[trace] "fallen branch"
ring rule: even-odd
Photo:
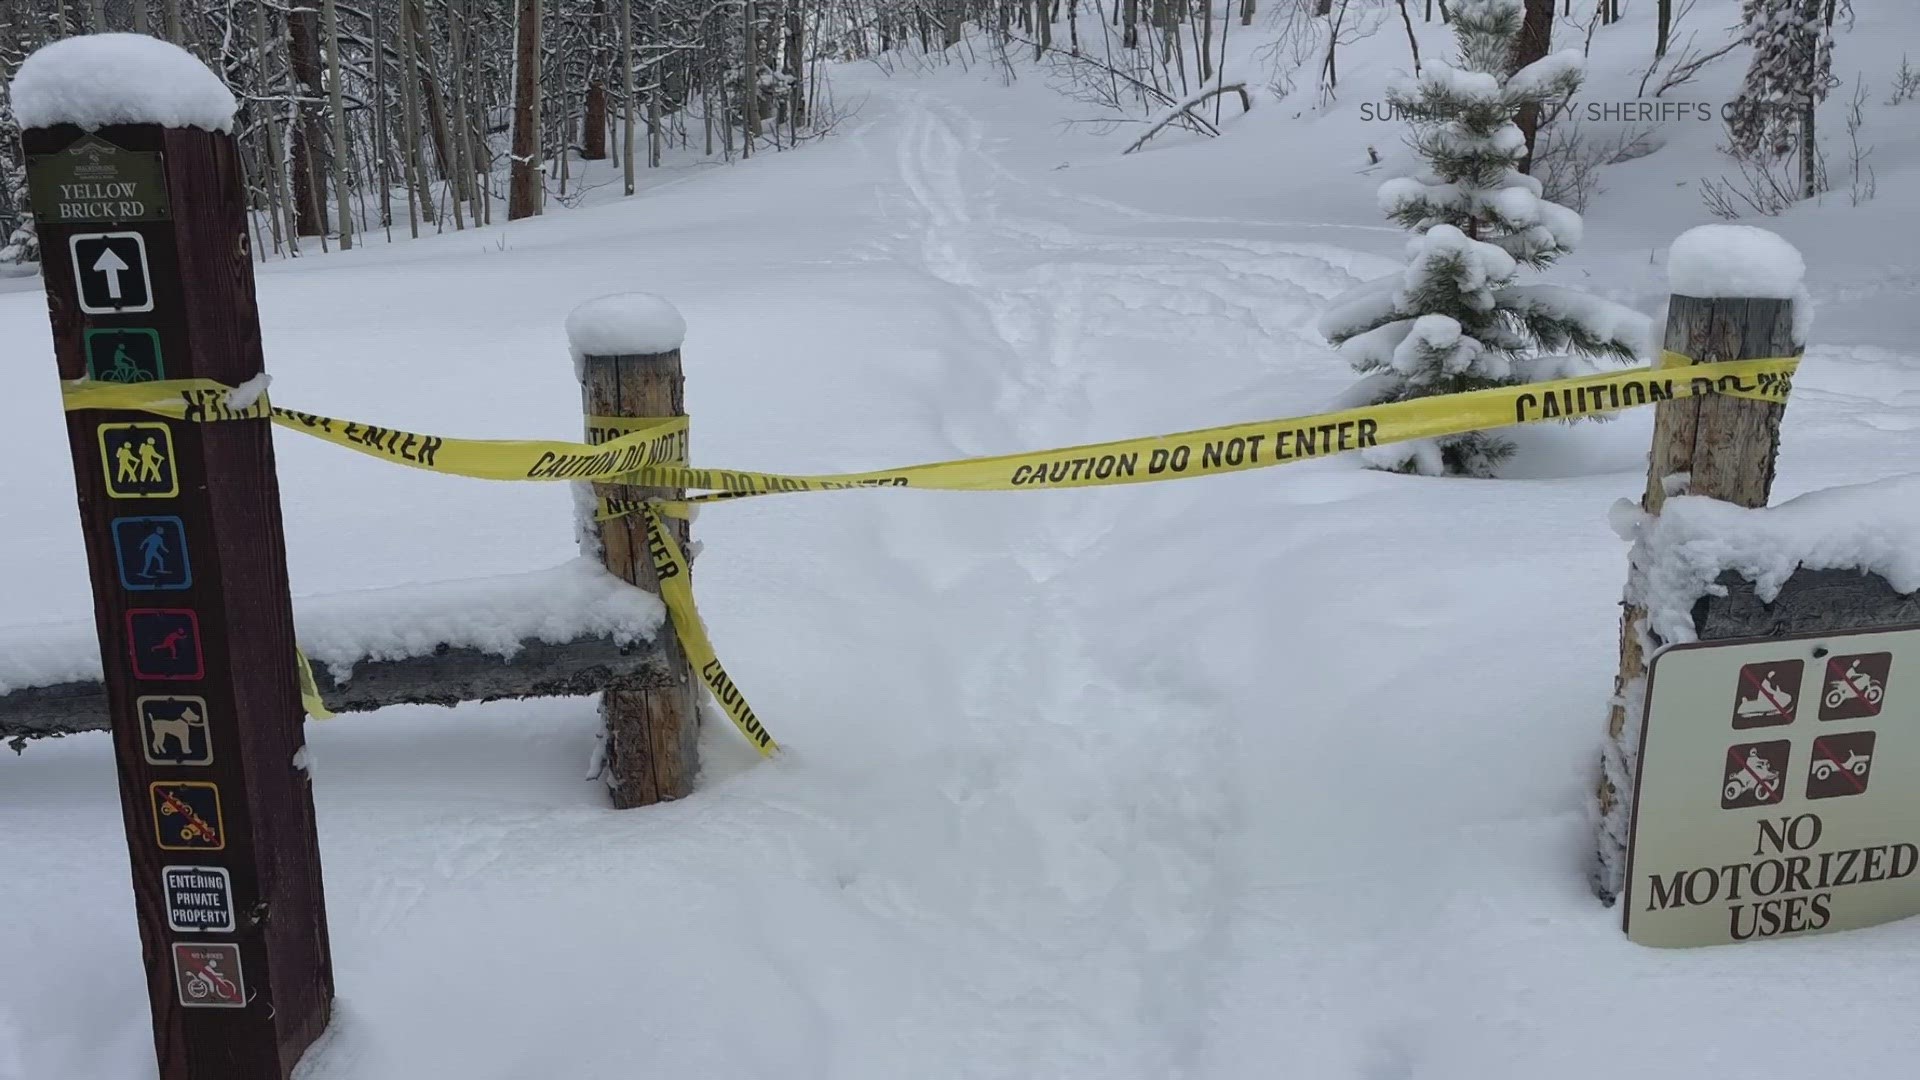
[[[1171,123],[1186,114],[1191,119],[1190,111],[1206,102],[1229,92],[1237,93],[1242,103],[1243,114],[1251,110],[1252,102],[1244,83],[1233,83],[1205,88],[1182,102],[1175,105],[1153,121],[1149,129],[1123,151],[1123,156],[1135,152],[1156,134]]]

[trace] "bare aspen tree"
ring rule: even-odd
[[[346,115],[344,106],[342,66],[340,56],[342,39],[340,35],[337,0],[323,0],[322,12],[327,58],[332,174],[337,204],[338,236],[342,250],[351,250],[353,233],[349,186],[347,180],[347,156]]]
[[[652,76],[648,93],[648,168],[657,168],[661,166],[664,134],[661,124],[662,112],[662,100],[660,64],[649,70]],[[656,45],[663,40],[661,5],[655,2],[650,11],[650,38]],[[708,153],[711,154],[711,141],[709,136]]]
[[[636,120],[634,69],[635,56],[632,11],[632,0],[615,0],[619,5],[619,25],[622,80],[622,159],[624,195],[633,195],[636,189],[634,124]]]
[[[433,140],[435,166],[442,179],[452,181],[450,139],[446,109],[446,95],[438,68],[431,30],[424,16],[425,0],[402,0],[414,29],[414,46],[421,95]]]
[[[742,91],[745,96],[744,105],[745,124],[742,145],[742,157],[752,157],[755,142],[761,134],[760,122],[759,61],[757,17],[755,0],[744,0],[743,7],[744,15]]]
[[[783,73],[787,81],[787,101],[786,106],[791,142],[797,145],[799,129],[807,124],[807,110],[805,50],[807,46],[805,14],[800,3],[795,0],[787,0],[783,3],[786,31],[784,49]],[[1043,5],[1050,0],[1039,0]]]
[[[606,75],[607,66],[605,24],[607,20],[606,0],[594,0],[589,23],[589,46],[587,66],[587,86],[584,98],[581,140],[581,156],[583,160],[603,160],[608,156],[607,139],[609,126]]]
[[[406,10],[409,0],[402,0],[397,20],[401,31],[400,81],[404,119],[402,134],[403,175],[408,194],[410,236],[418,239],[421,220],[433,221],[432,201],[423,182],[419,151],[420,137],[419,111],[417,101],[417,58],[413,23]]]
[[[326,140],[322,124],[315,105],[326,97],[321,82],[318,42],[319,31],[313,7],[286,7],[289,72],[294,84],[289,89],[298,120],[292,131],[291,146],[294,214],[297,235],[323,237],[327,229],[327,214],[323,190],[323,165],[317,159]]]
[[[538,163],[540,136],[538,103],[540,84],[541,38],[541,0],[517,0],[517,30],[515,55],[511,174],[508,215],[510,221],[540,214],[539,191],[542,183]]]
[[[236,137],[259,256],[299,254],[303,238],[363,248],[369,229],[393,234],[398,199],[406,199],[410,236],[450,215],[455,229],[490,221],[494,194],[524,214],[542,213],[548,171],[570,204],[584,191],[572,151],[591,161],[619,153],[624,190],[636,192],[643,135],[646,165],[658,168],[674,139],[693,153],[692,125],[698,124],[708,154],[729,159],[792,148],[833,120],[815,107],[824,65],[908,45],[965,47],[969,23],[996,37],[1003,60],[1013,33],[1028,32],[1038,57],[1061,53],[1052,36],[1063,15],[1077,55],[1081,1],[1016,0],[662,0],[639,12],[629,0],[517,0],[513,6],[439,0],[0,0],[0,32],[24,39],[0,50],[11,63],[31,48],[26,36],[49,40],[97,29],[131,29],[166,36],[198,55],[226,80],[244,104]],[[1200,50],[1200,77],[1215,76],[1215,29],[1205,17],[1179,35],[1171,30],[1204,0],[1149,0],[1164,36],[1125,69],[1142,80],[1141,101],[1178,84],[1191,61],[1179,43]],[[0,183],[0,225],[31,227],[31,207]]]
[[[452,73],[454,130],[452,139],[454,158],[453,168],[457,177],[456,199],[465,201],[475,228],[481,224],[478,196],[475,192],[477,170],[470,135],[466,46],[467,36],[465,3],[457,10],[450,4],[447,9],[449,41],[449,65]]]
[[[1212,58],[1212,41],[1213,35],[1212,0],[1198,0],[1195,16],[1191,21],[1196,27],[1196,50],[1199,82],[1203,85],[1207,84],[1213,77]]]
[[[488,85],[484,72],[479,68],[473,41],[473,0],[459,0],[462,52],[459,70],[472,72],[465,84],[465,112],[462,123],[463,141],[467,151],[476,202],[473,213],[476,224],[491,224],[492,192],[491,183],[493,155],[486,138],[485,109],[481,88]]]
[[[298,256],[297,230],[287,218],[292,206],[285,158],[273,109],[267,102],[269,91],[269,79],[264,59],[268,54],[267,0],[257,0],[253,5],[254,37],[262,60],[255,69],[255,87],[261,127],[265,137],[267,163],[265,172],[271,177],[272,188],[269,197],[269,218],[277,252],[284,236],[287,255]]]
[[[1416,77],[1421,73],[1421,61],[1418,41],[1407,5],[1407,0],[1398,0],[1399,8],[1407,34],[1412,54],[1413,70]],[[1548,0],[1549,6],[1552,0]]]
[[[371,63],[374,92],[374,151],[379,215],[389,243],[392,239],[391,186],[391,173],[385,85],[386,51],[383,42],[381,5],[377,1],[370,6],[372,49]]]
[[[1515,72],[1547,56],[1551,50],[1551,36],[1554,18],[1554,0],[1525,0],[1522,28],[1516,41],[1509,71]],[[1514,120],[1524,135],[1526,151],[1518,167],[1522,173],[1530,173],[1534,151],[1542,121],[1542,108],[1535,103],[1522,106]]]

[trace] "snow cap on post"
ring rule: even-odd
[[[1775,233],[1749,225],[1706,225],[1689,230],[1674,241],[1669,256],[1669,282],[1672,293],[1701,298],[1744,298],[1795,299],[1801,295],[1806,270],[1803,256],[1793,245]]]
[[[81,36],[50,43],[34,52],[22,64],[10,86],[13,109],[21,128],[44,128],[68,123],[90,131],[108,125],[143,124],[231,133],[236,109],[236,100],[219,78],[200,60],[174,44],[141,34],[112,33]]]
[[[565,323],[577,375],[583,375],[583,356],[649,355],[674,351],[682,346],[686,329],[685,321],[675,307],[664,298],[650,293],[633,292],[603,296],[584,302],[570,312]]]

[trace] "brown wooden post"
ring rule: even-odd
[[[1750,508],[1766,506],[1773,483],[1784,404],[1709,394],[1664,401],[1657,405],[1647,481],[1640,506],[1648,515],[1658,515],[1670,495],[1683,494],[1713,498]],[[1620,662],[1608,715],[1608,750],[1597,793],[1602,820],[1595,891],[1610,904],[1618,892],[1626,842],[1623,796],[1617,785],[1631,777],[1648,654],[1663,644],[1647,629],[1645,608],[1632,600],[1639,570],[1632,567],[1620,623]],[[1699,297],[1676,294],[1670,297],[1663,348],[1698,363],[1801,355],[1805,343],[1795,339],[1794,297]]]
[[[648,294],[623,294],[589,301],[569,315],[568,330],[582,384],[588,441],[597,444],[640,425],[599,424],[595,418],[660,418],[686,415],[680,347],[684,324],[670,303]],[[602,694],[601,712],[605,726],[605,774],[614,806],[624,808],[648,805],[689,795],[698,769],[699,685],[671,625],[663,625],[656,642],[671,683],[663,687],[625,678]],[[630,515],[582,526],[609,572],[656,595],[660,593],[641,515]],[[652,498],[680,499],[684,490],[594,483],[593,494],[632,504]],[[684,550],[689,542],[687,521],[666,520]],[[683,461],[687,443],[683,434],[676,455]]]
[[[141,413],[86,410],[66,414],[89,566],[161,1080],[256,1080],[287,1076],[328,1023],[333,989],[310,780],[304,768],[303,723],[272,441],[266,419],[198,424]],[[60,81],[109,77],[124,58],[110,48],[89,61],[87,39],[73,39],[61,64],[25,64],[14,84],[28,166],[59,377],[127,382],[198,377],[235,385],[261,374],[263,367],[239,161],[230,134],[129,122],[86,131],[62,120]],[[204,75],[211,93],[226,94],[215,76],[174,46],[155,43]],[[144,110],[144,88],[128,88],[135,118]]]

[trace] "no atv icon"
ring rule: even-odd
[[[1728,750],[1724,770],[1721,805],[1723,809],[1741,809],[1778,803],[1783,799],[1791,744],[1787,739],[1773,742],[1735,745]]]

